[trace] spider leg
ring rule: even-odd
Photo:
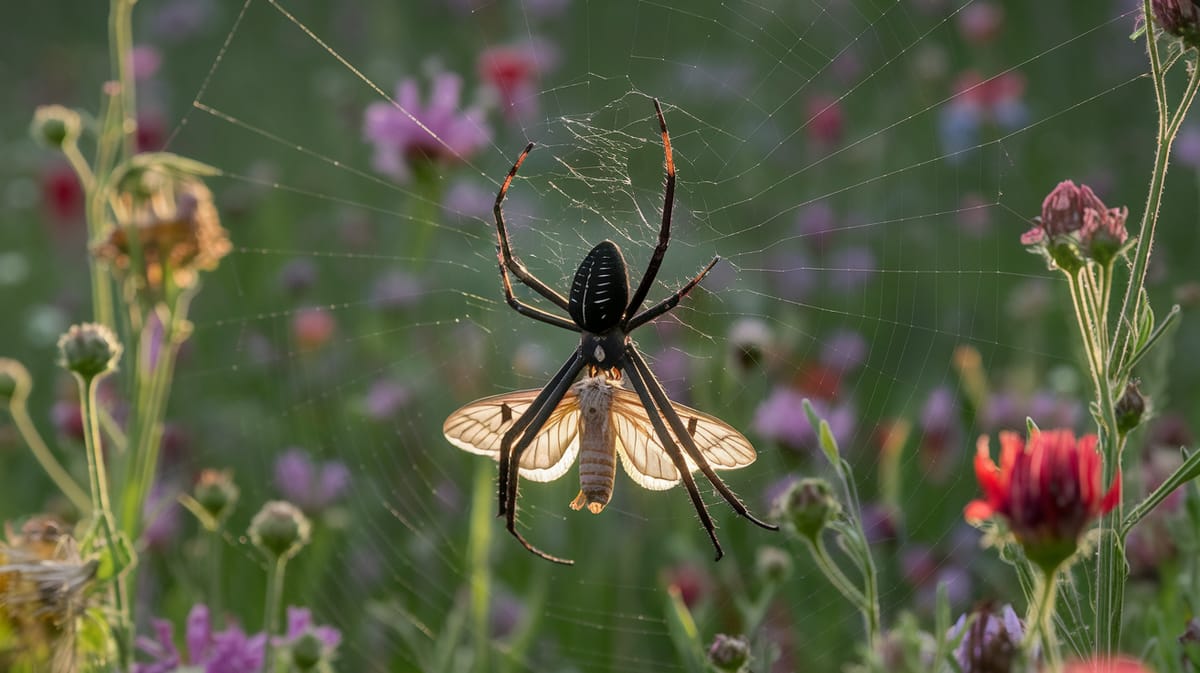
[[[658,100],[654,99],[654,106],[661,131],[665,157],[666,177],[662,218],[658,241],[648,265],[638,286],[627,308],[623,320],[628,321],[637,313],[651,288],[664,257],[669,243],[676,177],[671,144],[665,118]]]
[[[671,403],[666,393],[635,347],[631,344],[626,347],[626,359],[632,362],[634,371],[644,380],[654,401],[688,454],[715,488],[737,513],[760,527],[770,530],[778,530],[778,526],[767,523],[753,516],[740,500],[719,477],[697,447],[694,440]]]
[[[518,489],[520,457],[532,442],[569,389],[575,378],[582,369],[584,361],[578,350],[542,390],[535,400],[509,432],[502,438],[501,453],[501,483],[500,492],[502,499],[501,511],[506,517],[506,528],[528,551],[547,560],[564,565],[572,565],[573,561],[550,555],[536,548],[525,539],[516,528],[516,502]],[[523,426],[521,439],[510,449],[509,445],[519,426]]]
[[[580,332],[581,328],[571,321],[560,317],[520,301],[514,295],[509,277],[502,258],[498,261],[506,302],[520,314],[549,324],[576,332]]]
[[[623,366],[624,371],[631,385],[638,396],[656,433],[680,474],[695,509],[716,550],[715,560],[719,561],[723,556],[723,551],[716,534],[714,524],[679,447],[664,424],[645,382],[637,369]]]
[[[526,440],[525,435],[526,430],[561,384],[569,386],[574,380],[584,365],[583,357],[577,350],[553,376],[531,403],[529,407],[505,434],[501,439],[499,462],[499,515],[505,515],[507,511],[507,494],[510,477],[515,483],[519,461],[513,459],[513,444],[519,436],[526,447],[531,442],[541,424]],[[550,405],[551,412],[559,400],[555,400],[554,405]]]
[[[719,261],[721,257],[717,256],[691,280],[679,290],[659,303],[647,309],[629,320],[626,332],[631,332],[638,327],[651,321],[675,307],[680,301],[684,297],[694,289]]]
[[[533,142],[529,143],[512,167],[502,184],[495,201],[493,211],[497,228],[499,256],[504,266],[510,271],[523,283],[562,309],[568,310],[568,302],[566,298],[538,279],[512,254],[502,210],[502,204],[511,183],[521,165],[534,146]]]

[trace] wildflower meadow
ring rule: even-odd
[[[0,260],[0,671],[158,673],[507,672],[1188,673],[1200,670],[1200,360],[1200,274],[1200,117],[1200,5],[1194,0],[1086,0],[506,1],[112,0],[29,3],[5,30]]]

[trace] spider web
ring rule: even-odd
[[[744,606],[764,589],[754,564],[759,547],[787,548],[796,564],[753,638],[760,657],[774,647],[778,669],[833,671],[857,657],[860,623],[797,547],[736,517],[710,489],[703,489],[728,555],[718,564],[682,490],[645,493],[619,474],[613,503],[598,518],[568,510],[575,478],[521,486],[520,527],[535,546],[577,560],[573,568],[554,567],[522,551],[493,518],[495,465],[455,450],[441,438],[440,423],[453,409],[482,395],[542,386],[575,345],[575,335],[524,319],[505,306],[497,278],[491,198],[525,141],[537,141],[504,204],[515,250],[548,285],[565,290],[586,250],[606,237],[623,247],[636,283],[657,238],[664,162],[650,97],[663,101],[679,177],[671,246],[648,302],[667,296],[718,254],[723,260],[689,299],[635,337],[673,397],[744,429],[761,454],[753,466],[724,476],[757,514],[788,474],[824,474],[819,455],[762,437],[755,412],[779,386],[839,384],[825,401],[853,419],[842,439],[868,500],[882,500],[880,434],[898,418],[914,423],[913,437],[899,460],[901,539],[879,544],[887,614],[915,608],[930,628],[931,584],[951,581],[957,611],[984,597],[1008,600],[1006,569],[980,564],[975,535],[961,525],[961,508],[975,488],[966,457],[975,425],[957,393],[949,404],[954,447],[931,455],[921,419],[934,389],[960,390],[955,355],[975,351],[995,390],[1082,396],[1056,279],[1020,250],[1016,239],[1050,187],[1065,176],[1093,182],[1109,202],[1134,203],[1140,197],[1151,119],[1141,48],[1128,40],[1136,13],[1114,3],[1003,3],[1004,27],[996,39],[972,44],[963,32],[982,2],[850,0],[700,3],[665,1],[402,4],[246,1],[217,12],[226,30],[180,59],[195,86],[183,92],[170,148],[223,170],[217,183],[236,250],[208,280],[195,310],[195,350],[180,372],[172,412],[196,431],[199,464],[236,468],[248,504],[277,495],[270,476],[276,457],[289,445],[350,466],[354,488],[319,521],[318,544],[300,555],[289,579],[289,596],[344,630],[343,670],[422,670],[436,661],[466,662],[482,628],[493,657],[510,670],[689,670],[676,646],[667,586],[691,590],[701,640],[744,629]],[[542,43],[545,69],[519,122],[492,109],[485,148],[417,179],[398,183],[374,171],[360,130],[363,108],[388,97],[399,78],[464,72],[466,102],[476,101],[475,57],[487,46]],[[1007,76],[1024,81],[1019,106],[964,123],[964,102]],[[756,364],[742,372],[731,337],[753,322],[772,335]],[[309,349],[300,330],[316,309],[336,327],[326,343]],[[489,537],[482,571],[471,515],[482,505]],[[469,617],[479,591],[490,597],[487,624]],[[244,541],[230,540],[243,566],[256,564]],[[982,82],[957,93],[954,81],[970,71]],[[1124,138],[1095,137],[1094,129],[1125,127]]]

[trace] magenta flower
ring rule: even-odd
[[[1024,635],[1024,629],[1018,616],[1010,605],[1004,604],[997,615],[989,608],[978,609],[974,622],[966,633],[968,614],[963,614],[948,631],[946,639],[952,641],[962,636],[954,653],[963,673],[984,673],[1010,670],[1017,657]]]
[[[198,603],[190,610],[185,629],[186,658],[181,654],[173,642],[173,626],[168,620],[152,619],[156,640],[145,636],[137,638],[137,648],[151,657],[152,661],[134,664],[133,673],[170,673],[190,666],[189,670],[196,670],[205,673],[259,673],[263,664],[266,641],[265,634],[246,635],[239,626],[233,625],[221,631],[213,632],[208,607]]]
[[[454,73],[435,74],[428,102],[422,103],[415,79],[404,79],[397,87],[394,101],[372,103],[366,110],[364,118],[364,139],[375,146],[373,162],[376,169],[400,181],[408,181],[413,166],[420,163],[451,163],[467,159],[490,141],[491,133],[485,123],[483,110],[477,107],[460,110],[462,79]]]
[[[344,464],[338,461],[316,462],[302,449],[293,447],[289,449],[277,458],[275,465],[275,483],[283,498],[299,507],[305,512],[312,513],[323,511],[344,495],[350,484],[350,472]]]

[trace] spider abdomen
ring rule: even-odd
[[[576,384],[580,416],[579,425],[579,437],[580,447],[579,460],[580,492],[569,506],[576,510],[586,507],[592,514],[599,514],[611,498],[616,473],[616,436],[611,423],[611,409],[613,388],[604,381],[603,377],[589,377]]]
[[[620,324],[629,300],[629,284],[626,264],[620,249],[612,241],[603,241],[595,246],[585,257],[578,268],[573,281],[568,300],[569,313],[573,321],[587,332],[596,333],[604,332]]]

